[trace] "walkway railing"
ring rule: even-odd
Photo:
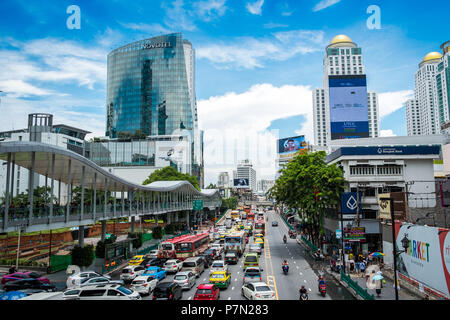
[[[356,294],[357,294],[365,300],[375,300],[375,298],[373,294],[369,294],[367,290],[360,287],[356,281],[352,280],[350,276],[345,274],[341,269],[340,276],[342,281],[346,283],[347,283],[348,286],[354,290]]]
[[[316,247],[312,242],[311,242],[303,236],[301,236],[301,240],[307,244],[310,249],[311,247],[311,251],[312,249],[314,253],[318,251],[317,245]]]

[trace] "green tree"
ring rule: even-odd
[[[280,170],[281,175],[275,182],[274,186],[269,190],[268,195],[277,201],[278,203],[286,205],[289,209],[296,209],[300,216],[306,223],[305,227],[315,243],[318,245],[320,237],[323,233],[323,221],[324,213],[329,209],[338,205],[341,193],[344,189],[344,184],[343,171],[336,164],[328,165],[325,161],[326,153],[322,151],[311,153],[304,153],[297,156]]]
[[[218,188],[215,184],[211,183],[205,188],[208,189],[218,189]]]
[[[157,226],[152,229],[152,238],[155,239],[162,239],[163,235],[162,231],[162,227],[158,226]]]
[[[94,249],[93,245],[85,245],[82,249],[80,246],[76,245],[72,250],[72,264],[82,267],[87,267],[91,265],[94,260]]]
[[[238,198],[236,197],[229,197],[231,198],[226,198],[222,199],[222,203],[221,207],[225,209],[225,210],[232,209],[230,210],[234,210],[237,208],[238,202]]]
[[[177,181],[182,180],[190,182],[196,189],[200,191],[198,183],[197,177],[188,174],[184,174],[175,170],[173,167],[168,166],[161,169],[156,170],[151,174],[149,176],[142,184],[146,185],[156,181]]]

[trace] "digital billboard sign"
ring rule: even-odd
[[[307,143],[304,136],[295,136],[297,137],[292,137],[280,139],[278,141],[278,152],[280,156],[280,158],[287,157],[292,157],[297,154],[303,152],[307,151]]]
[[[234,184],[233,184],[235,188],[250,188],[249,183],[249,179],[234,179]]]
[[[329,76],[329,92],[330,110],[331,140],[354,138],[360,138],[369,137],[368,107],[367,98],[366,75],[353,75],[351,76]]]

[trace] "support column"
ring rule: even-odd
[[[106,220],[102,220],[101,223],[101,241],[105,241],[106,236],[107,224]]]
[[[124,189],[122,186],[121,197],[121,209],[122,207],[121,212],[122,210],[121,215],[122,217],[125,213],[124,200]]]
[[[66,213],[65,222],[68,223],[69,219],[70,204],[71,186],[71,159],[69,159],[68,162],[68,178],[67,189],[68,187],[67,194]]]
[[[52,223],[53,213],[54,193],[54,181],[55,163],[55,155],[56,154],[52,153],[51,172],[51,181],[50,200],[49,219],[49,224],[51,224]]]
[[[93,201],[92,199],[93,207],[93,219],[95,222],[96,218],[96,213],[97,195],[97,189],[96,182],[97,178],[97,174],[95,171],[94,175],[93,192]]]
[[[79,226],[78,240],[79,241],[78,244],[82,249],[84,246],[84,226]]]
[[[186,222],[188,230],[190,229],[190,220],[189,222],[190,215],[189,211],[186,211]]]
[[[135,216],[132,216],[131,219],[131,233],[133,234],[135,231]]]
[[[84,220],[83,219],[84,213],[84,207],[85,189],[85,166],[82,166],[82,170],[81,185],[81,201],[80,206],[81,204],[80,213],[80,221]]]
[[[12,204],[12,200],[14,197],[14,183],[15,165],[15,152],[12,156],[12,160],[11,175],[11,188],[9,200],[9,204]],[[6,203],[8,203],[7,201]]]
[[[104,211],[103,218],[106,219],[107,203],[107,178],[105,178],[104,187]]]
[[[116,182],[114,182],[114,193],[113,208],[113,215],[115,219],[116,217]]]
[[[171,224],[171,217],[172,213],[167,213],[167,224]]]
[[[8,153],[7,160],[7,172],[6,179],[5,198],[5,211],[3,223],[4,230],[6,231],[7,225],[8,225],[8,221],[9,203],[10,203],[9,196],[9,186],[10,180],[11,162],[10,164],[11,158],[11,153]]]
[[[35,152],[31,152],[31,169],[29,173],[29,186],[28,190],[29,202],[29,225],[33,224],[32,223],[33,218],[34,196],[34,181],[35,161]]]

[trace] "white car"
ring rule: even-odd
[[[212,244],[211,244],[210,248],[214,250],[220,254],[222,254],[223,248],[223,246],[219,243],[214,243]]]
[[[122,280],[112,280],[103,276],[100,277],[86,278],[82,280],[81,280],[80,284],[81,286],[85,286],[97,284],[117,284],[124,285],[124,281]]]
[[[82,280],[84,280],[88,278],[105,277],[111,279],[111,277],[107,275],[103,275],[98,273],[94,271],[85,271],[77,273],[71,275],[67,278],[66,283],[67,288],[75,287],[80,285]]]
[[[181,270],[183,262],[181,260],[175,259],[171,259],[169,260],[168,260],[164,263],[163,268],[167,273],[176,273],[180,270]]]
[[[92,285],[83,287],[73,288],[64,291],[63,296],[63,300],[140,300],[141,298],[140,293],[128,289],[118,284],[103,284],[99,285]]]
[[[245,283],[242,287],[242,295],[246,298],[250,300],[275,300],[276,298],[275,293],[266,283],[262,282],[251,282],[249,283]]]
[[[135,279],[136,277],[141,275],[145,272],[146,268],[143,266],[140,265],[136,266],[127,266],[124,268],[122,270],[120,274],[120,279],[124,281],[131,281]]]
[[[143,295],[150,295],[153,291],[157,284],[159,280],[154,278],[153,276],[142,275],[137,277],[132,281],[131,285],[131,289]]]
[[[209,271],[210,273],[211,274],[216,271],[228,271],[228,266],[225,262],[224,260],[214,260],[212,263]]]
[[[144,258],[157,258],[158,252],[158,250],[152,250],[144,256],[146,257]]]

